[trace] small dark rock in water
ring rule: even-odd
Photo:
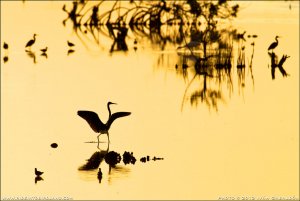
[[[58,144],[56,143],[52,143],[51,146],[53,148],[57,148],[58,146]]]

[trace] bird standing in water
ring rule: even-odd
[[[90,126],[93,130],[94,132],[99,133],[101,133],[97,136],[98,140],[98,147],[99,145],[99,136],[102,134],[107,134],[108,138],[108,142],[110,142],[109,137],[109,132],[108,132],[112,123],[118,118],[130,115],[132,113],[130,112],[118,112],[111,114],[110,105],[113,104],[117,104],[115,103],[109,102],[108,101],[107,106],[109,112],[109,116],[108,120],[105,124],[101,121],[96,113],[92,111],[85,111],[81,110],[77,112],[78,115],[87,121]]]
[[[45,172],[38,171],[36,167],[35,170],[35,174],[36,176],[40,176]]]
[[[68,46],[71,47],[76,46],[71,42],[67,41]]]
[[[41,52],[46,53],[48,48],[47,46],[46,48],[42,49],[40,49]]]
[[[275,49],[278,45],[278,40],[279,36],[276,36],[275,38],[276,42],[274,42],[269,46],[268,51],[270,50],[274,51],[272,50]]]
[[[37,34],[34,34],[33,37],[33,39],[29,40],[26,45],[25,48],[29,47],[30,49],[31,47],[35,42]]]
[[[8,49],[9,46],[8,45],[6,42],[4,42],[3,47],[4,49]]]

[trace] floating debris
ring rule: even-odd
[[[125,165],[127,164],[131,164],[129,163],[134,164],[135,164],[136,160],[137,159],[133,156],[133,152],[130,153],[130,152],[125,151],[123,155],[123,161]]]
[[[150,160],[150,156],[145,156],[147,157],[143,157],[139,160],[144,163],[151,160],[155,161],[158,160],[163,160],[165,159],[161,157],[157,157],[155,156],[151,159]]]

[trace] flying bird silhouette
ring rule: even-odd
[[[108,142],[110,142],[109,137],[109,132],[108,132],[110,128],[112,123],[118,118],[127,116],[131,114],[131,112],[118,112],[111,114],[110,106],[111,104],[115,104],[117,103],[108,102],[107,105],[109,116],[108,121],[104,124],[100,119],[96,113],[92,111],[88,111],[80,110],[77,112],[78,115],[87,121],[87,122],[93,130],[94,132],[99,133],[101,133],[97,136],[98,142],[98,146],[99,144],[99,136],[102,134],[107,134],[108,138]]]

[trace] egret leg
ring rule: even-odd
[[[107,131],[108,141],[108,143],[110,143],[109,134]]]
[[[99,145],[100,141],[99,142],[99,137],[101,134],[101,133],[97,136],[98,142],[97,148],[99,149]]]

